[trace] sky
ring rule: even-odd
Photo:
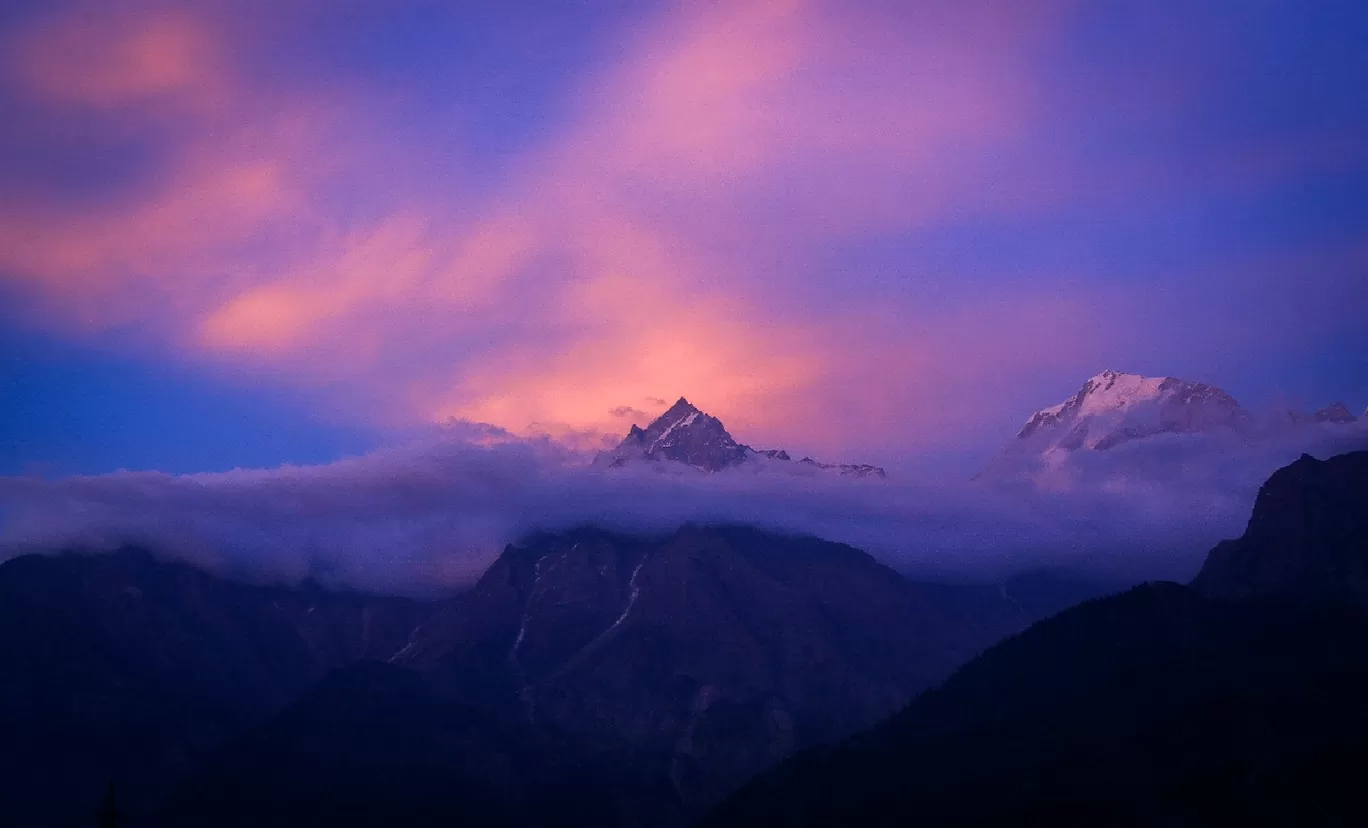
[[[808,527],[889,546],[888,532],[913,527],[932,549],[968,548],[927,529],[966,520],[968,495],[921,488],[930,477],[961,480],[983,466],[1034,411],[1065,399],[1104,368],[1212,382],[1254,410],[1368,403],[1368,6],[1351,0],[756,2],[363,2],[359,0],[20,2],[0,8],[0,540],[20,540],[124,511],[278,550],[400,534],[417,570],[441,568],[426,531],[449,532],[439,498],[469,499],[463,542],[486,549],[540,511],[567,515],[619,511],[619,484],[589,483],[560,469],[687,396],[749,445],[887,467],[905,481],[862,507],[809,482],[744,498],[746,517],[806,514]],[[1165,497],[1136,505],[1160,531],[1201,538],[1239,528],[1251,493],[1244,477],[1194,519]],[[711,496],[660,481],[653,520],[735,515]],[[1058,545],[1017,506],[994,508],[968,535],[1028,538],[1018,548]],[[328,525],[256,543],[275,514],[268,492]],[[364,530],[349,523],[367,494],[392,506]],[[1068,502],[1047,513],[1081,521],[1096,502]],[[174,511],[211,492],[222,510]],[[587,486],[572,508],[547,492]],[[885,520],[871,536],[851,523],[858,514]],[[930,511],[888,505],[899,497],[940,504]],[[478,506],[491,491],[508,496],[500,510]],[[828,500],[848,507],[847,520],[824,514]]]
[[[1065,398],[1103,368],[1211,381],[1250,406],[1368,404],[1368,15],[1361,2],[914,2],[542,3],[190,2],[9,2],[0,13],[0,473],[53,475],[129,469],[192,472],[327,461],[375,449],[447,421],[485,422],[517,434],[593,445],[686,395],[750,444],[888,464],[980,463],[1035,410]]]

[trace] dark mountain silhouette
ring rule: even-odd
[[[1208,597],[1238,600],[1258,599],[1317,604],[1333,601],[1368,609],[1368,452],[1357,452],[1322,461],[1307,455],[1272,475],[1259,492],[1252,518],[1242,538],[1223,542],[1211,552],[1192,586]]]
[[[816,539],[783,537],[743,528],[690,527],[656,539],[639,539],[593,530],[542,537],[508,548],[469,594],[434,616],[397,660],[458,688],[466,698],[514,699],[529,720],[566,735],[590,763],[618,774],[618,789],[658,791],[636,822],[656,825],[701,811],[746,779],[801,747],[849,735],[887,715],[984,647],[1031,620],[997,591],[914,585],[857,549]]]
[[[989,650],[885,723],[842,744],[806,751],[739,791],[706,820],[707,826],[968,825],[1348,825],[1368,822],[1362,784],[1368,777],[1368,668],[1368,625],[1353,580],[1364,560],[1363,516],[1368,508],[1368,452],[1320,462],[1306,458],[1275,474],[1261,493],[1244,539],[1217,547],[1193,587],[1154,583],[1068,610]]]
[[[611,800],[586,771],[556,760],[563,753],[512,707],[500,715],[488,706],[474,706],[445,694],[418,672],[377,662],[368,662],[337,670],[298,701],[205,764],[173,797],[153,824],[168,826],[262,826],[337,825],[462,826],[472,828],[542,825],[581,828],[615,824]]]
[[[134,549],[102,555],[26,556],[0,565],[0,807],[6,826],[88,824],[115,783],[121,824],[139,825],[157,810],[162,824],[428,824],[431,819],[473,824],[576,824],[573,814],[589,814],[594,825],[680,825],[792,751],[867,728],[977,652],[1091,589],[1051,575],[1029,575],[992,587],[913,584],[852,547],[741,528],[689,527],[661,537],[635,538],[592,530],[540,536],[506,550],[472,591],[435,604],[328,591],[315,585],[267,586],[238,583]]]
[[[27,556],[0,563],[0,822],[7,826],[52,825],[90,818],[115,781],[120,812],[136,813],[164,795],[205,756],[294,699],[335,668],[367,658],[387,658],[402,647],[427,610],[410,600],[331,592],[315,587],[272,587],[230,582],[182,563],[159,561],[146,552],[131,549],[104,555]]]

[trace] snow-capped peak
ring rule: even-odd
[[[1167,378],[1148,377],[1111,371],[1107,371],[1097,375],[1089,380],[1083,404],[1079,410],[1080,416],[1098,414],[1123,408],[1135,403],[1157,398]]]
[[[1344,404],[1331,404],[1311,415],[1295,409],[1256,418],[1226,392],[1212,385],[1171,377],[1151,377],[1108,370],[1089,378],[1072,398],[1034,413],[1013,440],[975,478],[980,480],[1025,481],[1046,489],[1066,490],[1087,479],[1105,488],[1123,489],[1161,469],[1172,469],[1169,458],[1208,451],[1235,454],[1256,445],[1285,446],[1301,441],[1335,440],[1346,447],[1357,448],[1356,434],[1368,435],[1368,411],[1364,420],[1356,420]]]
[[[790,460],[789,454],[781,450],[758,451],[735,441],[718,419],[698,409],[683,397],[643,429],[634,425],[617,448],[600,453],[594,460],[594,466],[613,468],[641,461],[672,461],[704,471],[711,472],[743,464],[749,464],[759,467],[772,463],[785,463]],[[884,470],[867,465],[835,465],[818,463],[810,459],[794,466],[838,473],[843,476],[866,477],[884,477]]]
[[[634,426],[618,447],[597,457],[594,465],[613,467],[622,466],[636,459],[676,461],[708,471],[715,471],[744,461],[750,449],[735,442],[719,420],[706,414],[683,397],[643,429]]]
[[[1250,417],[1229,394],[1210,385],[1168,377],[1150,377],[1107,370],[1087,380],[1075,397],[1035,413],[1018,434],[1018,438],[1044,450],[1086,448],[1103,450],[1133,439],[1169,432],[1179,433],[1243,427]]]

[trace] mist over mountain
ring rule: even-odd
[[[0,477],[0,550],[6,555],[68,547],[113,548],[129,543],[145,544],[230,573],[275,581],[315,577],[323,582],[421,594],[474,581],[505,544],[539,531],[559,531],[588,523],[627,532],[665,532],[687,522],[741,524],[810,534],[856,545],[903,572],[984,581],[1040,566],[1062,566],[1125,580],[1192,577],[1210,546],[1237,533],[1259,486],[1270,473],[1306,452],[1322,458],[1368,445],[1368,421],[1315,423],[1258,433],[1257,439],[1222,424],[1207,430],[1203,417],[1186,418],[1198,431],[1153,429],[1105,448],[1047,449],[1059,462],[1045,469],[1040,454],[1017,449],[1012,474],[982,475],[972,481],[953,476],[853,476],[796,461],[759,457],[703,474],[681,462],[632,462],[606,468],[587,454],[548,440],[522,440],[488,427],[456,427],[431,439],[325,465],[190,475],[136,472],[62,478]],[[1135,422],[1166,422],[1163,401],[1097,413],[1081,404],[1048,430],[1052,434],[1104,423],[1130,430]],[[700,412],[683,431],[700,428],[722,454],[748,451]]]

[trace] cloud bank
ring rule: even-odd
[[[62,548],[105,548],[137,543],[243,577],[292,580],[312,576],[329,583],[423,595],[458,588],[476,578],[506,544],[535,531],[565,529],[587,524],[637,533],[669,530],[683,523],[747,523],[780,531],[809,533],[859,546],[895,568],[922,577],[983,580],[1038,567],[1063,567],[1111,578],[1190,578],[1210,545],[1241,532],[1259,485],[1271,471],[1307,451],[1323,456],[1368,446],[1368,428],[1308,429],[1284,440],[1247,445],[1187,436],[1149,440],[1114,456],[1088,455],[1071,487],[1049,491],[1011,484],[920,479],[854,480],[821,474],[734,470],[706,476],[683,468],[598,471],[584,466],[585,456],[548,440],[526,441],[493,431],[463,431],[326,465],[176,476],[152,471],[54,479],[0,478],[0,547],[6,555]]]

